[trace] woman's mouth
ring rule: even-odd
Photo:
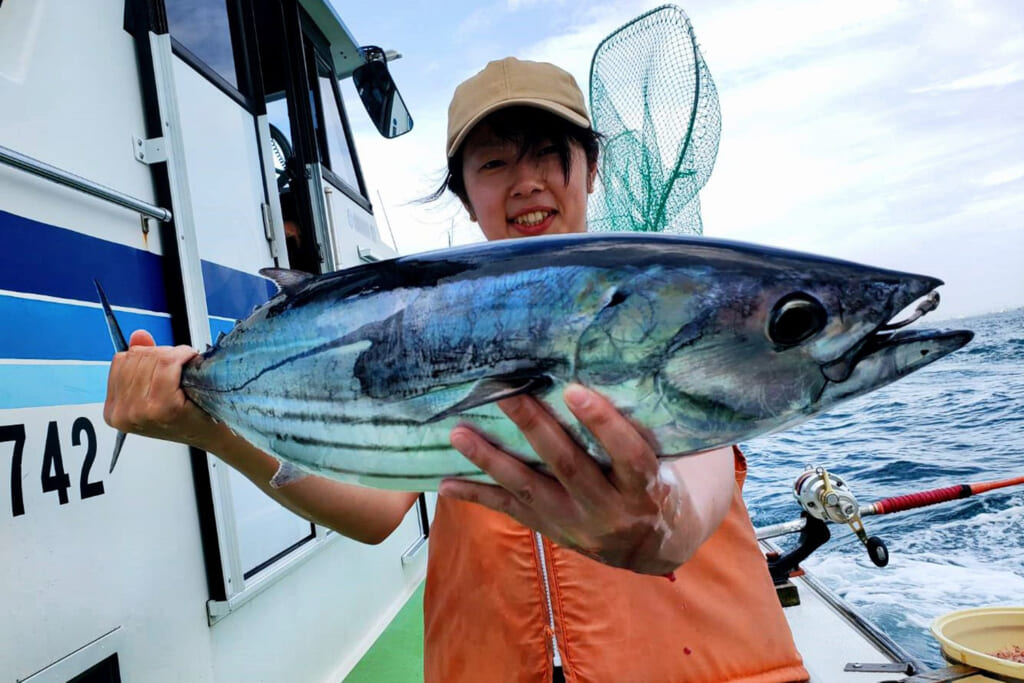
[[[535,235],[545,232],[551,225],[554,219],[558,215],[556,211],[549,209],[532,209],[524,212],[514,217],[507,222],[518,232],[525,235]]]

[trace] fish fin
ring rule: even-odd
[[[113,310],[98,280],[94,278],[94,284],[97,290],[104,313],[110,337],[116,352],[127,351],[128,345],[114,315]],[[126,436],[124,432],[117,431],[114,448],[109,470],[109,474],[113,472],[119,458]]]
[[[114,449],[108,473],[112,473],[113,472],[118,460],[126,437],[126,433],[118,431],[116,434]]]
[[[271,488],[277,489],[305,478],[309,475],[297,467],[287,462],[281,461],[278,469],[270,482]]]
[[[111,340],[117,352],[127,351],[128,345],[116,319],[114,313],[104,292],[98,280],[94,278],[94,284],[98,292],[105,316]]]
[[[437,422],[467,410],[517,395],[539,393],[546,390],[552,386],[553,382],[547,375],[532,375],[528,376],[511,376],[486,378],[476,383],[465,398],[450,407],[431,417],[427,422]]]
[[[277,286],[279,291],[288,292],[297,288],[310,279],[314,277],[313,275],[302,271],[279,268],[263,268],[258,271],[261,275],[273,281]]]

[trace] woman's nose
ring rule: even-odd
[[[523,159],[516,163],[511,192],[512,196],[526,196],[543,190],[545,186],[545,177],[542,168],[532,160],[528,159]]]

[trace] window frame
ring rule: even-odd
[[[223,92],[252,114],[259,115],[263,113],[262,96],[262,83],[251,59],[258,59],[258,47],[255,40],[255,27],[252,18],[251,0],[221,0],[224,4],[227,14],[237,87],[229,81],[205,61],[174,36],[173,27],[168,20],[168,32],[171,42],[173,54],[178,57]]]
[[[328,42],[303,10],[302,15],[302,24],[306,61],[307,79],[311,89],[315,86],[315,92],[318,99],[314,115],[318,118],[315,122],[315,136],[317,144],[317,154],[320,161],[323,177],[336,188],[371,214],[373,210],[370,202],[361,164],[355,146],[346,108],[340,90],[338,79],[335,75]],[[353,186],[330,168],[330,147],[328,143],[323,100],[324,94],[320,86],[319,64],[326,66],[331,75],[331,95],[334,99],[357,181],[357,188]]]

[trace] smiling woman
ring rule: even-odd
[[[440,188],[429,199],[437,199],[450,189],[463,203],[472,221],[477,222],[488,240],[548,234],[562,234],[586,231],[586,197],[593,191],[601,136],[590,125],[584,98],[571,75],[551,64],[507,59],[490,63],[486,69],[459,86],[449,111],[448,138],[448,173]]]

